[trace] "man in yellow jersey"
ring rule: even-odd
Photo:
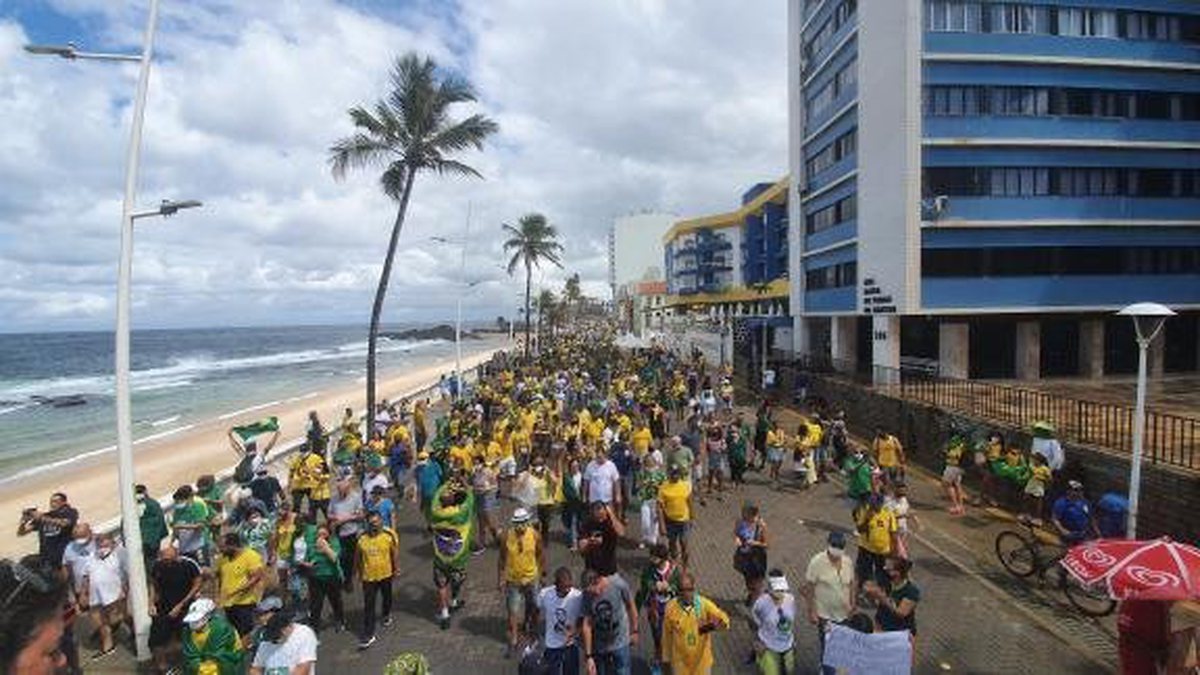
[[[533,629],[533,618],[536,612],[539,582],[546,572],[542,540],[536,528],[530,527],[532,513],[524,507],[518,507],[512,515],[511,526],[500,534],[500,553],[498,565],[498,585],[505,598],[507,610],[508,642],[505,652],[505,658],[511,657],[523,632],[530,633]]]
[[[693,512],[692,485],[685,477],[684,471],[678,466],[670,466],[668,474],[668,480],[659,487],[658,500],[660,532],[666,536],[672,558],[680,562],[686,567],[689,559],[688,546],[688,533]]]
[[[222,554],[217,563],[220,604],[230,622],[237,630],[240,635],[248,635],[254,626],[254,608],[262,596],[266,568],[262,557],[253,549],[245,545],[238,533],[227,533],[222,540],[221,550]]]
[[[644,418],[637,419],[636,427],[630,437],[632,448],[639,459],[643,459],[649,451],[653,438],[652,433]]]
[[[376,596],[382,596],[382,626],[391,626],[392,579],[400,573],[399,560],[398,537],[394,531],[383,526],[383,518],[377,510],[369,514],[367,531],[358,537],[355,559],[355,567],[362,581],[364,601],[364,629],[359,642],[359,649],[366,649],[376,642]]]
[[[713,661],[711,633],[717,630],[728,630],[730,626],[729,616],[714,603],[696,592],[694,575],[686,570],[680,577],[679,594],[667,603],[664,615],[662,632],[663,636],[662,657],[664,665],[669,665],[671,675],[708,675],[712,669]]]
[[[889,484],[894,484],[903,478],[905,473],[906,458],[902,444],[894,435],[886,433],[883,429],[876,427],[872,448],[877,464],[882,470]]]

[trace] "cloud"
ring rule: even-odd
[[[376,100],[385,90],[390,59],[412,48],[473,80],[482,98],[477,109],[497,119],[502,129],[484,153],[464,158],[484,174],[484,181],[421,176],[400,243],[387,311],[391,321],[447,318],[466,281],[481,282],[463,296],[466,314],[488,320],[516,309],[524,279],[505,276],[499,224],[539,210],[559,227],[566,249],[565,268],[535,271],[534,285],[558,288],[570,273],[579,272],[589,293],[604,293],[606,235],[613,216],[648,208],[688,215],[731,209],[747,184],[780,176],[786,169],[785,8],[781,2],[747,10],[728,2],[508,0],[464,3],[307,0],[302,3],[249,3],[228,0],[164,3],[146,119],[139,201],[150,205],[163,198],[201,198],[205,207],[166,219],[139,220],[136,234],[134,315],[137,326],[363,321],[367,316],[396,206],[379,193],[376,174],[364,171],[333,182],[326,161],[329,143],[350,131],[346,108]],[[0,331],[110,326],[124,159],[136,67],[28,57],[21,44],[67,39],[20,8],[0,11],[0,238],[0,270],[8,289],[0,294]],[[144,20],[144,3],[131,0],[49,0],[48,8],[88,34],[78,36],[89,48],[136,52]],[[465,274],[458,266],[470,209]]]

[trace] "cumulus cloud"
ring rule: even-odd
[[[394,210],[369,172],[333,182],[325,160],[329,143],[350,131],[345,110],[383,94],[391,58],[413,48],[473,80],[481,96],[479,108],[502,125],[486,152],[465,158],[486,176],[485,182],[421,176],[398,254],[386,318],[401,321],[445,319],[460,292],[459,248],[468,220],[465,311],[480,320],[514,312],[524,280],[505,276],[499,224],[539,210],[561,229],[566,269],[536,272],[533,283],[558,289],[568,274],[580,272],[586,292],[604,294],[605,238],[613,216],[648,208],[688,215],[732,208],[747,184],[780,176],[786,169],[785,6],[766,2],[753,13],[721,0],[674,4],[658,0],[491,0],[485,3],[341,1],[245,3],[232,0],[164,2],[147,113],[139,197],[144,205],[166,198],[201,198],[205,207],[166,219],[139,220],[136,240],[134,313],[137,326],[362,321],[367,315]],[[30,41],[64,41],[37,17],[56,11],[90,48],[137,50],[146,6],[142,0],[48,0],[48,11],[29,13],[29,0],[0,11],[0,254],[0,331],[110,326],[123,165],[136,67],[29,57],[20,48]]]

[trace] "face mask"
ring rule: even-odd
[[[97,553],[99,557],[104,558],[111,554],[112,550],[110,547],[102,547],[97,549]]]
[[[193,632],[202,632],[206,630],[208,623],[208,619],[206,618],[197,621],[191,624],[191,628]]]
[[[81,547],[87,545],[91,541],[90,537],[84,537],[80,538],[77,538],[73,540],[76,545]]]
[[[830,556],[836,558],[840,558],[844,553],[844,549],[834,547],[830,546],[831,547],[827,547],[827,551]]]
[[[253,524],[258,524],[262,521],[262,517],[258,515],[254,515],[249,518],[249,522]]]
[[[136,494],[135,498],[138,503],[143,503],[145,500],[145,495],[141,494]]]

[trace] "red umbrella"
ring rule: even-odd
[[[1119,600],[1183,600],[1200,598],[1200,549],[1190,545],[1178,543],[1165,538],[1146,541],[1111,539],[1091,541],[1072,547],[1061,561],[1062,566],[1082,583],[1090,585],[1103,582],[1112,598]]]

